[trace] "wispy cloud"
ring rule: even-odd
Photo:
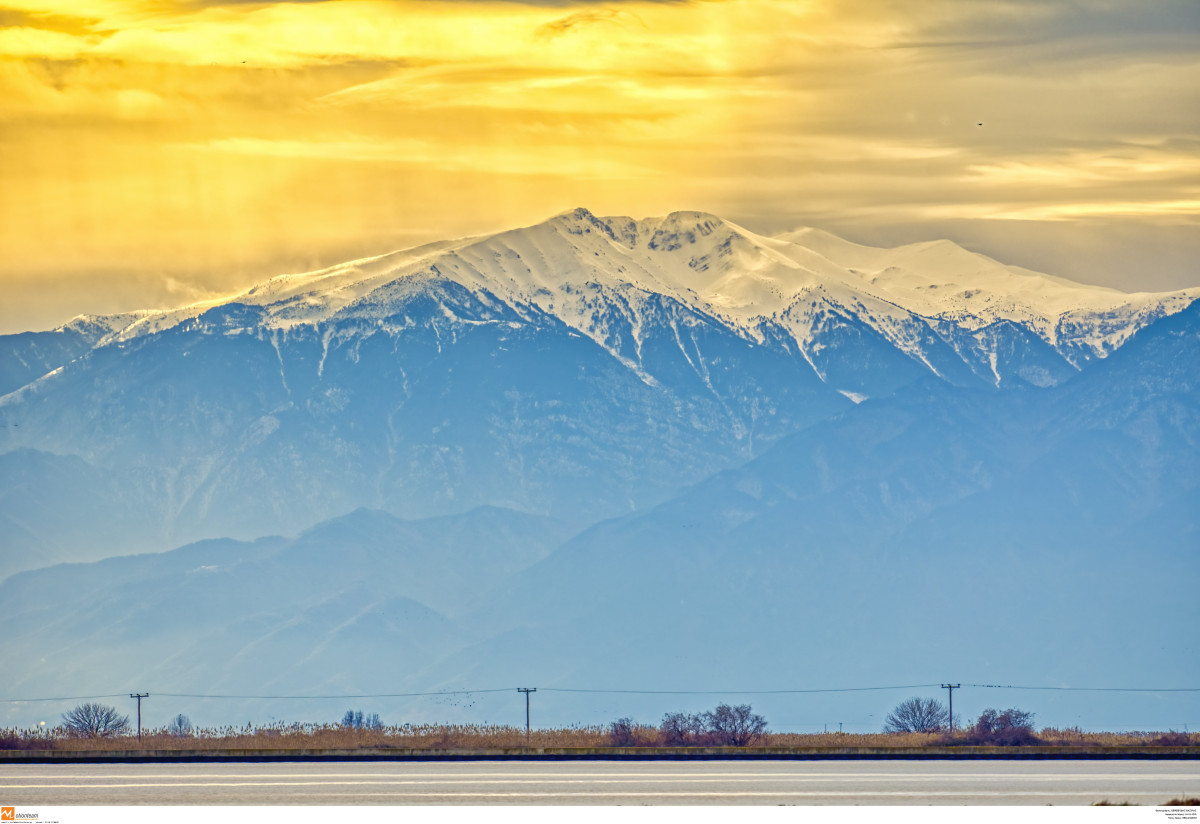
[[[895,0],[886,4],[783,0],[720,2],[471,2],[467,0],[329,0],[291,3],[130,0],[0,0],[0,243],[7,252],[0,271],[61,271],[84,264],[163,266],[187,259],[216,272],[237,269],[230,261],[274,259],[280,247],[335,248],[334,237],[387,235],[392,227],[442,225],[446,234],[530,221],[572,205],[644,215],[687,206],[726,212],[734,219],[872,227],[900,218],[935,234],[955,221],[1006,220],[1010,239],[1017,221],[1194,221],[1200,117],[1200,6],[1192,0],[1037,0]],[[74,253],[56,241],[71,236]]]
[[[560,176],[569,175],[577,179],[615,177],[644,179],[658,175],[655,169],[638,166],[609,157],[593,156],[552,146],[530,144],[525,146],[449,145],[432,141],[360,139],[287,139],[226,138],[203,143],[183,144],[183,148],[195,151],[215,152],[289,160],[314,160],[368,164],[409,164],[426,169],[496,175]]]
[[[593,10],[577,12],[542,25],[538,29],[536,33],[544,37],[554,37],[570,33],[574,30],[599,24],[607,24],[622,25],[636,18],[622,11],[610,8],[600,10]]]

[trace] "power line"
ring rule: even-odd
[[[550,688],[543,687],[542,690],[548,692],[575,693],[622,694],[673,695],[756,695],[834,693],[926,688],[940,686],[935,684],[919,684],[915,685],[882,686],[843,688],[809,689],[753,690],[708,690],[704,691],[592,689]]]
[[[1027,686],[980,684],[964,684],[970,687],[992,689],[1043,690],[1064,691],[1122,692],[1200,692],[1200,688],[1123,688],[1101,687],[1076,687],[1054,686]]]
[[[541,687],[539,691],[573,694],[678,695],[773,695],[843,693],[933,688],[944,688],[943,683],[834,688],[758,690],[655,690],[567,688]],[[489,688],[378,694],[288,695],[272,695],[176,693],[155,693],[161,697],[218,700],[345,700],[467,695],[508,692],[518,688]],[[1149,693],[1189,693],[1200,692],[1200,687],[1184,688],[1157,688],[1001,685],[995,684],[962,684],[962,686],[983,689]],[[17,703],[71,701],[126,697],[127,693],[76,696],[15,698],[2,698],[0,703]]]
[[[487,693],[510,692],[513,688],[500,688],[496,689],[457,690],[383,694],[302,695],[218,695],[158,693],[156,694],[165,697],[193,698],[202,699],[259,699],[282,700],[305,700],[391,698],[434,696],[469,695]]]
[[[62,697],[17,698],[9,699],[0,699],[0,703],[18,703],[86,700],[101,698],[116,698],[125,697],[125,693],[119,694],[91,695],[84,696]]]
[[[388,698],[459,695],[506,692],[513,688],[496,689],[442,691],[384,694],[303,695],[229,695],[187,694],[156,692],[161,697],[208,699],[273,700],[322,700],[345,699]],[[44,698],[18,698],[0,699],[0,703],[16,703],[66,701],[124,697],[127,694],[115,694]]]

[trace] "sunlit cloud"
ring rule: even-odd
[[[29,27],[0,28],[0,55],[18,58],[40,58],[56,60],[76,59],[85,53],[98,42],[98,38],[88,38],[56,31]]]
[[[586,177],[609,177],[613,176],[645,178],[657,174],[653,169],[623,164],[611,158],[582,155],[569,147],[528,145],[495,147],[490,145],[456,147],[416,140],[266,140],[254,138],[229,138],[202,144],[191,144],[185,147],[199,151],[209,151],[292,160],[305,159],[367,163],[410,164],[450,171],[510,175],[538,175]]]
[[[1073,221],[1086,218],[1189,218],[1194,226],[1196,214],[1200,214],[1200,197],[1188,200],[1158,201],[1061,203],[1044,206],[1026,206],[1009,209],[990,207],[973,207],[967,210],[968,215],[982,219],[1024,221]],[[963,216],[961,210],[955,213],[956,218]],[[942,209],[943,216],[948,213]],[[931,210],[930,215],[937,213]]]
[[[805,223],[858,229],[863,240],[893,224],[920,227],[924,237],[962,231],[964,222],[1004,221],[1009,231],[987,235],[1019,252],[1021,224],[1120,220],[1180,224],[1196,219],[1200,114],[1200,7],[1190,0],[1076,2],[913,0],[861,5],[821,0],[738,0],[730,2],[471,2],[467,0],[332,0],[286,3],[0,0],[0,242],[5,250],[0,279],[8,288],[94,268],[96,293],[121,271],[140,289],[157,276],[195,284],[200,293],[238,288],[281,267],[335,262],[338,254],[384,252],[390,244],[529,223],[572,205],[636,215],[686,208],[710,209],[755,228],[778,230]]]
[[[1200,154],[1195,151],[1177,154],[1147,149],[1115,147],[1107,151],[1075,151],[1063,157],[1032,158],[969,166],[967,170],[968,177],[984,184],[1007,186],[1093,186],[1099,184],[1126,183],[1132,185],[1151,183],[1157,186],[1178,187],[1190,183],[1193,187],[1200,183]]]

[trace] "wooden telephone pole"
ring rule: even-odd
[[[941,687],[948,690],[949,700],[949,729],[952,734],[954,730],[953,705],[953,690],[961,687],[961,684],[942,684]]]
[[[526,704],[526,734],[529,735],[530,731],[530,701],[529,694],[538,690],[535,688],[517,688],[517,691],[525,694]]]
[[[134,693],[129,696],[137,699],[137,718],[138,740],[140,745],[142,739],[142,728],[141,705],[142,698],[150,697],[148,693]]]

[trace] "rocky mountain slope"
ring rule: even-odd
[[[4,694],[30,696],[149,690],[161,697],[163,720],[181,710],[208,722],[250,717],[336,718],[352,699],[303,700],[194,698],[218,695],[389,695],[356,702],[390,721],[477,720],[517,723],[521,715],[512,691],[455,696],[454,691],[538,686],[539,723],[602,723],[625,714],[655,722],[666,710],[699,710],[717,700],[750,701],[779,728],[819,728],[822,721],[852,720],[850,729],[877,729],[882,713],[913,691],[771,692],[963,682],[955,706],[968,716],[987,706],[1016,704],[1037,712],[1039,724],[1132,729],[1176,728],[1197,709],[1195,693],[1058,692],[1040,687],[1190,688],[1196,685],[1198,608],[1186,585],[1196,577],[1200,505],[1200,302],[1139,330],[1121,349],[1056,387],[1003,392],[926,377],[885,398],[863,401],[768,445],[757,458],[711,475],[652,507],[575,532],[571,525],[495,508],[411,522],[366,509],[320,525],[293,539],[203,542],[177,551],[27,571],[0,583],[0,628],[7,659],[25,662],[4,676]]]
[[[0,463],[0,521],[9,537],[0,574],[66,560],[160,550],[202,538],[290,534],[365,505],[412,519],[493,505],[565,519],[578,527],[650,506],[715,472],[737,466],[776,442],[862,402],[929,379],[985,390],[1055,385],[1117,349],[1138,327],[1182,308],[1200,292],[1129,294],[1071,283],[998,263],[942,241],[882,250],[858,245],[812,229],[766,238],[711,215],[686,211],[654,219],[600,218],[580,208],[532,227],[436,244],[272,280],[227,299],[171,310],[79,319],[56,331],[0,337]]]

